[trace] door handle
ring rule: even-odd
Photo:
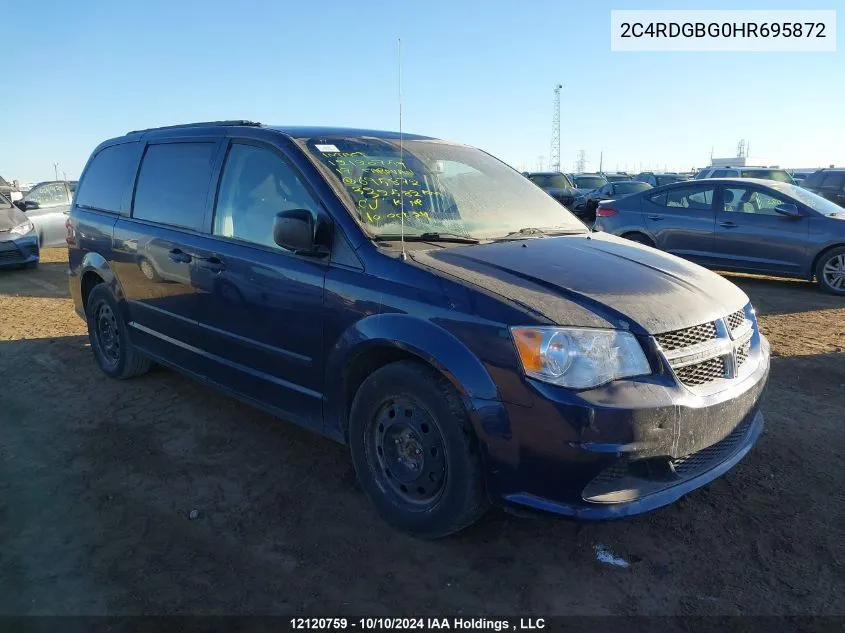
[[[169,257],[171,261],[178,263],[189,263],[192,261],[192,257],[190,254],[186,253],[180,249],[176,248],[169,251]]]
[[[663,220],[664,218],[663,216],[659,215],[647,215],[648,219],[656,221]]]
[[[733,222],[729,221],[723,221],[719,222],[720,227],[729,228],[736,228],[737,226],[738,225]]]
[[[226,269],[226,265],[224,261],[214,256],[206,258],[198,258],[198,267],[218,273]]]

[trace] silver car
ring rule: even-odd
[[[76,188],[76,181],[50,181],[37,184],[20,200],[15,202],[16,206],[25,213],[27,218],[35,225],[41,247],[52,247],[65,246],[66,230],[65,225],[68,215],[72,198]]]

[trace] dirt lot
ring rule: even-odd
[[[304,610],[314,614],[668,614],[828,614],[845,612],[845,513],[843,509],[845,425],[845,300],[822,295],[811,284],[732,276],[752,298],[775,355],[765,410],[769,426],[754,451],[731,473],[673,506],[623,523],[582,525],[562,521],[520,519],[496,512],[457,538],[428,543],[398,535],[380,521],[356,485],[345,449],[220,395],[162,368],[126,383],[106,379],[92,361],[83,322],[74,313],[67,292],[63,251],[45,251],[40,270],[0,272],[0,614],[269,613]],[[630,562],[628,569],[596,561],[597,544]]]

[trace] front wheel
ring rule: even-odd
[[[151,361],[139,353],[129,341],[126,325],[122,317],[116,300],[107,285],[100,283],[92,289],[86,303],[86,313],[90,345],[96,361],[104,373],[114,378],[125,379],[145,373],[151,367]]]
[[[840,295],[845,295],[845,247],[838,247],[824,254],[817,264],[816,273],[816,277],[821,288],[830,293]]]
[[[478,445],[460,396],[449,381],[431,367],[415,361],[402,361],[387,365],[368,376],[356,394],[350,412],[349,441],[352,460],[360,483],[384,520],[399,530],[421,538],[439,538],[466,528],[480,517],[487,507]]]

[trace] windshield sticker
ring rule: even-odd
[[[324,153],[337,153],[340,151],[335,145],[331,144],[317,144],[316,149]]]

